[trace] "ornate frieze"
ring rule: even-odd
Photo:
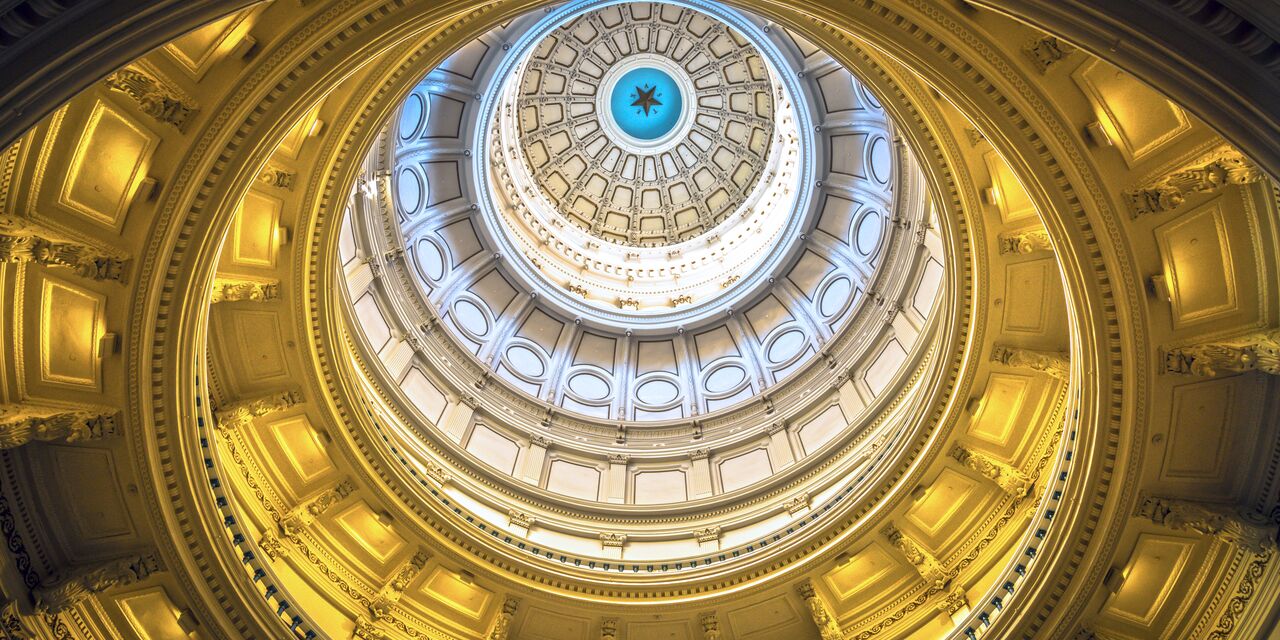
[[[45,583],[32,590],[32,595],[37,611],[48,614],[55,614],[68,610],[92,596],[113,587],[130,585],[141,581],[161,570],[161,562],[156,554],[148,552],[118,559],[74,570]]]
[[[54,240],[28,231],[19,231],[15,233],[0,233],[0,262],[38,264],[50,267],[69,268],[81,277],[102,281],[111,281],[123,283],[127,276],[127,261],[117,254],[109,254],[95,248],[75,242]]]
[[[720,537],[721,533],[721,528],[718,526],[710,526],[708,527],[694,530],[693,534],[698,542],[700,543],[717,541]]]
[[[722,640],[718,617],[715,613],[709,613],[700,616],[700,624],[702,631],[703,640]]]
[[[806,579],[797,584],[797,591],[804,600],[814,622],[820,632],[822,640],[843,640],[844,636],[839,625],[823,601],[819,598],[811,581]]]
[[[1053,36],[1044,36],[1031,41],[1023,47],[1023,51],[1041,73],[1045,73],[1055,64],[1075,51],[1074,47],[1062,42]]]
[[[1249,334],[1214,342],[1160,349],[1164,355],[1164,372],[1176,374],[1190,374],[1207,377],[1213,377],[1223,374],[1257,371],[1273,375],[1280,375],[1280,329],[1266,332]]]
[[[246,428],[251,425],[254,419],[291,408],[303,401],[300,392],[290,390],[252,399],[229,404],[214,411],[215,422],[218,429]]]
[[[1007,346],[996,344],[992,350],[992,361],[1014,367],[1034,370],[1042,372],[1052,377],[1065,381],[1069,379],[1070,365],[1066,353],[1044,351]]]
[[[890,523],[882,529],[882,533],[890,542],[916,570],[923,580],[935,589],[945,589],[949,581],[944,565],[919,543]]]
[[[215,279],[211,296],[211,303],[242,301],[262,302],[279,299],[279,281],[272,279],[268,280],[239,278],[220,276]]]
[[[1174,210],[1183,204],[1190,193],[1214,193],[1228,185],[1239,185],[1257,182],[1263,179],[1264,175],[1258,167],[1233,148],[1222,147],[1207,161],[1183,168],[1148,186],[1123,192],[1132,217]]]
[[[520,601],[516,598],[512,596],[507,596],[504,601],[502,607],[497,616],[492,629],[487,640],[508,640],[510,636],[510,628],[515,615],[517,613]]]
[[[810,497],[808,493],[804,492],[786,501],[783,506],[789,514],[794,515],[810,507]]]
[[[950,455],[968,468],[991,480],[1006,493],[1016,498],[1023,497],[1029,492],[1033,485],[1032,481],[1012,466],[960,445],[955,445],[950,452]]]
[[[34,404],[0,404],[0,449],[12,449],[35,441],[48,442],[74,442],[99,439],[117,435],[119,411],[100,408],[71,408],[46,406]]]
[[[1140,496],[1135,515],[1150,520],[1156,524],[1176,530],[1192,531],[1214,537],[1257,555],[1275,552],[1277,546],[1277,525],[1261,514],[1245,512],[1233,507],[1178,499],[1148,496]]]
[[[168,124],[183,130],[191,115],[196,109],[195,105],[185,101],[154,75],[134,65],[130,65],[107,76],[103,82],[108,89],[125,94],[135,102],[140,111],[160,122]]]
[[[378,594],[369,604],[369,609],[372,620],[377,621],[389,616],[392,608],[398,603],[411,582],[422,572],[431,556],[425,549],[419,549],[411,558],[400,566],[387,584],[381,588]]]
[[[324,491],[310,500],[298,506],[281,519],[280,524],[281,531],[287,536],[295,536],[299,534],[317,518],[355,491],[355,484],[349,479],[345,479],[334,487]]]
[[[1039,251],[1052,251],[1053,249],[1048,233],[1043,229],[1032,229],[1019,232],[1008,232],[999,234],[999,252],[1003,255],[1024,255]]]

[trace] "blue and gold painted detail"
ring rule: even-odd
[[[610,115],[624,133],[637,139],[645,141],[659,139],[671,132],[679,122],[683,106],[683,99],[675,80],[665,72],[652,67],[640,67],[626,72],[613,87],[609,105]]]

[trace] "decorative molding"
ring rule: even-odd
[[[611,547],[620,548],[625,545],[627,538],[627,534],[612,532],[601,532],[599,536],[602,546],[607,548]]]
[[[1026,255],[1038,251],[1053,251],[1053,247],[1048,234],[1042,227],[1018,232],[1007,232],[999,234],[998,239],[999,251],[1000,255]]]
[[[429,552],[424,549],[419,549],[412,557],[398,568],[386,585],[382,587],[368,606],[372,621],[378,621],[389,616],[393,607],[397,604],[412,581],[421,574],[431,556]]]
[[[218,429],[223,430],[238,428],[247,428],[252,425],[254,419],[290,409],[303,401],[302,393],[292,390],[230,404],[214,410],[215,425]]]
[[[936,604],[937,610],[950,616],[953,616],[969,606],[965,589],[961,587],[955,587],[937,599]]]
[[[225,276],[215,277],[210,304],[225,302],[242,301],[263,302],[279,299],[280,281],[273,279],[254,279]]]
[[[718,541],[721,535],[721,526],[710,526],[703,528],[694,530],[693,535],[699,543],[712,542]]]
[[[97,407],[60,407],[23,403],[0,405],[0,449],[13,449],[35,441],[46,442],[64,442],[68,443],[100,439],[118,435],[119,411]]]
[[[818,628],[822,640],[844,640],[844,635],[838,623],[825,604],[818,596],[812,582],[808,579],[804,579],[795,587],[809,609],[813,621]]]
[[[287,536],[296,537],[318,517],[353,493],[356,487],[353,481],[349,479],[345,479],[334,487],[326,490],[310,500],[300,505],[281,518],[279,525],[282,532]]]
[[[1264,178],[1264,174],[1256,165],[1233,148],[1224,146],[1215,151],[1211,158],[1203,163],[1185,167],[1146,187],[1125,191],[1124,196],[1133,218],[1149,214],[1171,211],[1182,205],[1190,193],[1210,193],[1218,191],[1228,185],[1240,185],[1258,182]]]
[[[352,640],[387,640],[388,636],[385,629],[362,614],[356,617],[352,636]]]
[[[922,579],[934,589],[945,589],[950,581],[944,565],[918,542],[905,534],[890,522],[881,531],[891,544],[900,551],[909,564],[913,566]]]
[[[537,521],[536,517],[529,514],[512,509],[508,510],[509,522],[511,525],[521,527],[527,529],[531,528]]]
[[[601,624],[600,640],[618,640],[618,631],[619,621],[615,618],[609,618],[602,621]]]
[[[1035,65],[1038,71],[1042,74],[1046,73],[1049,69],[1064,58],[1075,52],[1075,48],[1052,36],[1045,36],[1033,40],[1022,47],[1026,55]]]
[[[179,131],[183,131],[191,116],[198,108],[195,104],[183,101],[176,91],[164,84],[160,79],[135,65],[130,65],[107,76],[102,82],[110,90],[125,94],[133,100],[142,112],[156,120],[176,127]]]
[[[294,187],[297,174],[270,166],[266,166],[259,174],[258,179],[258,183],[265,186],[292,191]]]
[[[1060,380],[1068,381],[1070,373],[1070,364],[1066,353],[1042,351],[995,344],[992,350],[991,360],[1008,366],[1039,371]]]
[[[512,596],[507,596],[505,599],[501,608],[497,615],[492,629],[488,636],[488,640],[509,640],[511,624],[519,608],[520,600]]]
[[[275,532],[267,531],[262,534],[258,541],[258,547],[262,551],[273,561],[287,556],[289,548]]]
[[[1174,348],[1161,347],[1165,373],[1176,374],[1190,374],[1206,377],[1215,377],[1221,374],[1241,373],[1255,371],[1280,376],[1280,329],[1234,337],[1214,342],[1197,344]]]
[[[118,254],[105,253],[95,248],[76,242],[53,240],[29,231],[19,233],[0,233],[0,262],[17,263],[31,263],[51,267],[69,268],[81,277],[102,281],[111,281],[123,284],[127,278],[128,261]],[[11,225],[4,224],[7,231]]]
[[[1191,531],[1216,538],[1259,556],[1274,553],[1277,547],[1278,525],[1262,514],[1240,510],[1234,507],[1179,499],[1140,495],[1138,504],[1134,515],[1174,530]]]
[[[797,495],[783,503],[783,507],[790,515],[794,515],[810,507],[810,495],[806,492]]]
[[[150,552],[129,556],[74,570],[44,583],[31,592],[37,611],[50,615],[59,614],[85,601],[94,595],[112,587],[130,585],[141,581],[162,570],[161,561],[156,554]]]
[[[973,470],[992,481],[1006,493],[1015,498],[1021,498],[1028,494],[1033,486],[1033,482],[1012,466],[996,460],[986,455],[956,444],[948,454],[968,468]]]
[[[699,621],[702,631],[703,640],[721,640],[722,637],[720,629],[718,616],[714,613],[707,613],[700,616]]]

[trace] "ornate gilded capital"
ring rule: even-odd
[[[1025,496],[1033,486],[1033,482],[1018,470],[1010,465],[960,445],[955,445],[950,452],[951,457],[995,483],[1006,493],[1013,497],[1018,498]]]
[[[239,278],[224,276],[220,276],[215,279],[211,296],[211,303],[215,304],[223,302],[244,301],[261,302],[279,299],[279,280],[271,280]]]
[[[1043,351],[1005,346],[998,344],[992,348],[992,361],[1014,367],[1039,371],[1058,379],[1066,381],[1069,377],[1070,371],[1070,364],[1066,353]]]
[[[25,403],[0,405],[0,449],[12,449],[34,441],[51,442],[74,442],[99,439],[117,435],[119,411],[95,407],[57,407]]]
[[[882,528],[882,533],[890,542],[916,570],[923,580],[932,587],[938,589],[945,589],[949,581],[944,565],[919,543],[891,523]]]
[[[1280,376],[1280,329],[1266,332],[1250,334],[1208,343],[1161,349],[1164,356],[1164,372],[1178,374],[1190,374],[1207,377],[1214,377],[1224,373],[1239,373],[1254,371]]]
[[[1171,529],[1197,532],[1207,536],[1212,536],[1257,555],[1273,552],[1277,549],[1277,525],[1261,514],[1243,511],[1233,506],[1221,505],[1162,497],[1140,496],[1135,515]]]
[[[1230,185],[1241,185],[1260,181],[1265,176],[1258,167],[1233,148],[1224,146],[1216,150],[1208,159],[1181,169],[1148,186],[1123,192],[1133,218],[1144,215],[1170,211],[1184,204],[1188,193],[1211,193]]]
[[[1053,247],[1047,231],[1038,228],[1016,232],[1001,233],[998,237],[999,251],[1001,255],[1024,255],[1039,251],[1052,251]]]
[[[290,390],[257,398],[231,403],[214,411],[216,426],[220,429],[245,428],[252,424],[253,419],[292,408],[303,401],[301,392]]]
[[[71,571],[32,590],[32,595],[37,611],[49,614],[56,614],[71,608],[95,594],[115,586],[124,586],[136,583],[161,570],[162,565],[158,556],[150,552],[138,555],[133,555]]]

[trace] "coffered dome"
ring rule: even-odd
[[[783,91],[763,57],[743,35],[717,19],[693,9],[669,4],[627,3],[594,9],[560,26],[536,45],[524,67],[518,89],[519,153],[527,166],[528,176],[564,220],[605,241],[632,246],[671,246],[711,232],[727,219],[754,204],[778,166],[769,162],[775,127],[774,101]]]
[[[1279,110],[1263,109],[1280,89],[1274,16],[1261,3],[1073,0],[668,0],[664,2],[317,0],[294,2],[22,0],[0,7],[0,66],[13,78],[0,103],[0,323],[0,635],[6,638],[584,640],[1271,638],[1280,616],[1280,374],[1274,299],[1280,298]]]

